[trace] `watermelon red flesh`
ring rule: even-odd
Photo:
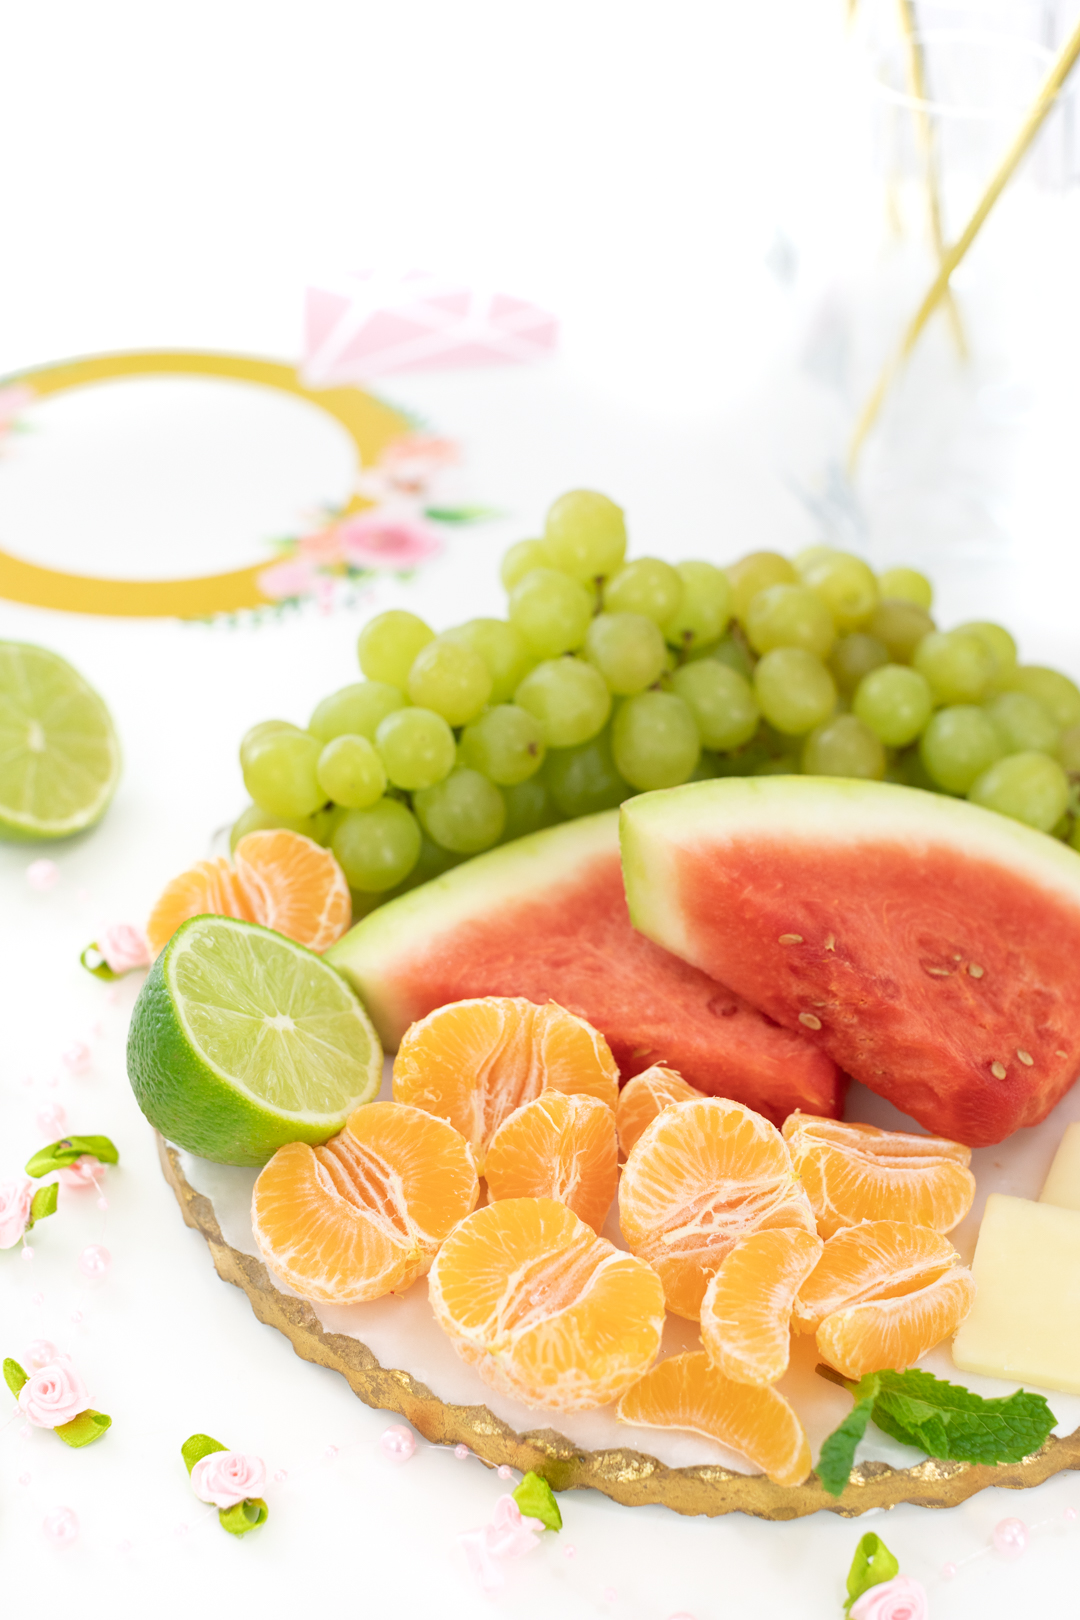
[[[1080,1068],[1080,857],[1054,840],[977,807],[913,789],[808,778],[710,781],[632,801],[623,811],[624,873],[633,919],[650,937],[726,983],[787,1028],[803,1030],[846,1071],[932,1131],[975,1147],[999,1142],[1020,1125],[1039,1123],[1074,1080]]]
[[[554,828],[486,854],[370,914],[327,954],[359,990],[388,1049],[395,1048],[408,1025],[444,1003],[488,995],[521,996],[540,1003],[550,998],[598,1027],[609,1041],[624,1079],[659,1061],[670,1065],[701,1090],[739,1100],[779,1123],[795,1109],[834,1116],[841,1110],[844,1086],[833,1061],[800,1035],[781,1028],[726,988],[658,947],[630,927],[618,853],[618,813],[610,812]]]

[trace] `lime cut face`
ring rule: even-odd
[[[104,812],[113,795],[120,774],[120,750],[112,720],[102,699],[65,660],[45,649],[29,644],[0,641],[0,837],[28,840],[66,837],[92,826]]]

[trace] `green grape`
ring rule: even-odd
[[[396,787],[410,791],[431,787],[446,777],[454,767],[456,758],[456,743],[450,726],[442,716],[423,708],[406,707],[391,714],[379,725],[375,739],[376,747],[389,779]]]
[[[902,601],[910,603],[928,613],[933,603],[933,586],[925,575],[908,567],[901,566],[887,570],[878,577],[878,593],[883,601]]]
[[[1058,747],[1060,730],[1042,704],[1036,699],[1022,691],[1005,691],[991,698],[983,706],[998,731],[1004,752],[1009,755],[1033,750],[1053,755]]]
[[[536,568],[553,566],[550,555],[542,540],[537,539],[524,539],[512,545],[504,555],[500,568],[501,583],[507,592],[511,591],[524,575]]]
[[[994,658],[996,668],[998,672],[1015,668],[1017,660],[1017,650],[1016,643],[1009,631],[996,623],[983,621],[973,621],[956,627],[959,631],[975,635],[987,645]]]
[[[928,633],[917,646],[912,661],[914,668],[926,677],[937,702],[944,704],[963,704],[976,702],[983,696],[995,670],[995,660],[986,643],[978,636],[962,631],[940,632]]]
[[[749,682],[735,670],[713,658],[684,665],[671,676],[672,690],[689,706],[703,745],[710,750],[728,751],[744,746],[756,732],[760,717],[760,711]]]
[[[683,597],[679,608],[663,627],[665,639],[672,646],[684,651],[716,641],[726,629],[731,617],[731,589],[726,573],[708,562],[690,560],[677,564],[676,571],[683,585]]]
[[[1058,760],[1069,775],[1080,774],[1080,726],[1074,726],[1061,733],[1056,751]]]
[[[505,804],[498,788],[477,770],[455,769],[443,782],[414,794],[413,804],[416,815],[428,837],[443,848],[464,854],[474,854],[495,845],[502,834],[506,818]]]
[[[604,585],[603,606],[610,613],[629,613],[642,614],[662,626],[676,614],[682,604],[684,585],[677,571],[671,564],[659,559],[644,557],[635,560],[623,567]]]
[[[622,509],[604,495],[588,490],[574,490],[559,497],[549,509],[545,520],[544,543],[554,567],[580,580],[594,581],[615,574],[622,565],[626,548],[625,518]]]
[[[309,835],[317,843],[323,846],[328,846],[331,837],[341,817],[345,813],[344,808],[336,805],[326,805],[311,817],[312,829]]]
[[[280,720],[267,720],[250,727],[242,738],[239,751],[240,762],[243,769],[247,760],[269,736],[284,732],[303,735],[302,730],[291,723]]]
[[[972,705],[958,705],[940,709],[931,718],[919,742],[920,757],[929,776],[940,788],[955,795],[965,795],[978,777],[1001,757],[1003,750],[995,727],[982,709]]]
[[[1009,755],[986,769],[972,785],[967,795],[970,801],[1047,833],[1051,832],[1065,814],[1069,797],[1069,782],[1061,765],[1041,751],[1025,751]]]
[[[721,765],[720,758],[715,752],[703,749],[697,765],[688,780],[694,782],[714,779],[721,775]]]
[[[665,667],[666,655],[665,643],[658,625],[651,619],[639,613],[618,611],[601,613],[591,620],[585,639],[584,656],[601,674],[610,690],[617,695],[631,695],[655,684]]]
[[[349,685],[323,699],[314,710],[307,730],[325,744],[340,735],[357,735],[373,740],[379,724],[389,714],[405,706],[408,701],[399,688],[380,681],[365,681]]]
[[[861,628],[869,618],[878,602],[878,586],[873,572],[863,560],[852,554],[838,551],[831,556],[820,558],[802,573],[802,583],[823,599],[839,631],[851,631]]]
[[[708,650],[706,655],[734,670],[748,680],[752,677],[754,660],[741,636],[727,635]],[[696,651],[692,651],[688,657],[692,660],[697,656]]]
[[[416,864],[421,849],[421,831],[416,818],[405,805],[392,798],[383,798],[370,808],[346,810],[333,832],[330,847],[342,870],[351,889],[366,893],[381,893],[393,888],[407,877]]]
[[[725,569],[731,588],[731,611],[738,621],[744,623],[747,610],[751,601],[759,592],[779,584],[793,584],[799,582],[796,570],[788,560],[778,553],[763,551],[748,554]]]
[[[610,726],[605,728],[596,738],[575,748],[552,750],[548,755],[543,774],[548,791],[558,810],[564,817],[571,819],[614,808],[632,794],[632,788],[618,772],[613,758]]]
[[[459,763],[478,771],[500,786],[517,784],[533,776],[543,763],[545,755],[544,731],[540,721],[529,711],[514,704],[502,704],[491,708],[465,729],[459,748]]]
[[[584,660],[573,658],[556,658],[539,664],[528,674],[515,692],[514,701],[540,721],[547,747],[571,747],[589,740],[603,728],[611,711],[611,696],[600,673]]]
[[[754,692],[763,715],[777,731],[787,736],[803,735],[825,721],[833,712],[837,698],[835,683],[825,665],[810,652],[798,647],[780,647],[768,652],[761,658],[754,671]]]
[[[885,645],[892,663],[911,663],[916,648],[927,635],[935,630],[934,622],[925,610],[910,602],[895,600],[882,600],[872,614],[865,628],[873,636]]]
[[[434,637],[434,633],[427,624],[415,615],[404,610],[391,610],[375,616],[361,631],[358,642],[358,656],[362,672],[370,680],[386,683],[401,689],[406,687],[408,674],[417,655]]]
[[[1080,689],[1066,676],[1055,670],[1039,666],[1019,666],[999,674],[999,685],[1010,690],[1022,691],[1040,702],[1058,726],[1065,730],[1080,724]]]
[[[687,781],[700,758],[700,740],[690,707],[673,692],[648,691],[626,699],[615,714],[612,726],[612,750],[616,768],[627,782],[643,791],[671,787]]]
[[[821,659],[827,655],[835,639],[835,627],[830,609],[817,593],[802,585],[780,584],[768,588],[754,597],[747,608],[744,621],[748,640],[756,652],[764,654],[781,647],[799,647]]]
[[[803,747],[801,764],[804,774],[877,780],[884,778],[886,766],[885,750],[879,738],[854,714],[839,714],[814,729],[809,735]]]
[[[263,810],[290,817],[309,816],[326,802],[326,797],[317,780],[316,769],[322,744],[307,733],[290,728],[274,730],[247,749],[242,768],[245,785],[254,802]]]
[[[905,747],[915,741],[929,721],[934,707],[932,691],[925,677],[916,670],[897,664],[886,664],[869,673],[858,686],[852,705],[854,714],[881,742],[891,747]]]
[[[535,661],[521,632],[506,621],[493,618],[476,618],[443,633],[441,639],[463,643],[482,658],[492,678],[491,704],[506,703]]]
[[[865,632],[853,632],[838,638],[828,659],[829,667],[841,692],[848,696],[852,695],[864,677],[872,671],[889,663],[889,653],[883,642]]]
[[[506,809],[506,821],[501,841],[505,843],[544,829],[558,822],[561,817],[540,774],[520,783],[501,789]]]
[[[493,683],[487,665],[481,656],[463,643],[438,636],[426,645],[417,655],[408,676],[407,691],[413,703],[441,715],[453,727],[464,725],[481,712],[491,695]]]
[[[566,574],[550,568],[538,568],[525,575],[512,590],[509,601],[509,615],[511,622],[524,638],[532,654],[537,658],[553,658],[580,647],[584,641],[593,613],[593,600],[584,586]]]
[[[936,793],[943,793],[943,788],[927,773],[918,744],[905,750],[898,755],[893,766],[887,769],[886,779],[908,786]]]
[[[803,549],[791,560],[797,577],[801,582],[808,572],[822,562],[844,554],[834,547],[824,544],[817,544]]]
[[[347,808],[366,808],[376,802],[383,794],[387,785],[386,771],[373,743],[363,736],[343,734],[325,745],[318,759],[317,778],[326,798]]]
[[[286,817],[274,815],[253,803],[244,810],[234,823],[230,831],[230,854],[234,853],[237,844],[242,837],[251,832],[267,830],[287,829],[319,841],[316,837],[316,817]]]

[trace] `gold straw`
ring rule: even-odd
[[[913,350],[931,315],[948,290],[951,276],[967,252],[1001,193],[1024,156],[1052,108],[1059,92],[1080,54],[1080,26],[1079,22],[1053,64],[1032,107],[956,243],[945,252],[937,275],[910,323],[899,347],[887,362],[855,428],[848,456],[848,474],[854,472],[863,443],[879,412],[891,382]]]

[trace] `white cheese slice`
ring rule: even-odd
[[[1080,1123],[1073,1123],[1067,1126],[1058,1148],[1040,1196],[1039,1202],[1073,1210],[1080,1210]]]
[[[958,1369],[1048,1389],[1080,1394],[1080,1211],[994,1193],[988,1199],[972,1266],[977,1292],[973,1309],[958,1331],[953,1344],[953,1359]]]

